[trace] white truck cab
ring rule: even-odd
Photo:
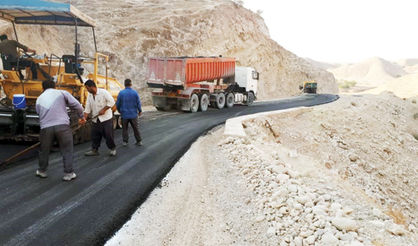
[[[258,89],[257,89],[259,77],[259,73],[253,68],[249,67],[240,67],[236,66],[235,69],[235,80],[236,86],[233,91],[235,99],[234,100],[235,103],[241,103],[247,105],[251,105],[256,98],[257,93]]]
[[[248,67],[238,67],[238,65],[235,69],[235,82],[241,87],[246,89],[246,93],[252,91],[256,97],[257,93],[257,87],[259,78],[259,74],[254,68]]]

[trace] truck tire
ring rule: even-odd
[[[190,99],[190,112],[192,112],[193,113],[198,111],[199,107],[199,96],[198,98],[197,94],[192,94],[191,98]]]
[[[228,93],[226,97],[226,107],[229,108],[233,107],[235,102],[235,97],[233,93]]]
[[[252,104],[254,102],[255,98],[254,93],[250,91],[249,93],[248,91],[246,105],[248,106]]]
[[[218,109],[220,109],[224,108],[225,104],[225,94],[223,93],[218,93],[216,96],[216,100],[215,104]]]
[[[203,112],[207,111],[209,104],[209,98],[208,94],[202,94],[200,97],[200,110]]]

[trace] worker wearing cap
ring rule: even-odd
[[[84,154],[87,156],[92,156],[99,155],[98,149],[99,149],[102,137],[104,137],[106,141],[106,145],[110,150],[109,154],[112,156],[116,156],[116,146],[114,140],[113,120],[113,116],[112,107],[114,106],[115,102],[113,98],[107,90],[103,89],[97,87],[94,81],[88,79],[84,84],[89,93],[85,107],[84,116],[86,119],[90,113],[92,116],[92,129],[91,133],[92,145],[92,149]]]

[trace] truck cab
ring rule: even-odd
[[[255,97],[257,94],[257,87],[259,78],[259,74],[254,68],[248,67],[241,67],[237,66],[235,70],[235,81],[239,86],[240,87],[245,88],[246,93],[247,92],[253,92]]]

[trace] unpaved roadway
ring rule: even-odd
[[[118,153],[116,157],[110,157],[104,143],[100,150],[101,156],[86,157],[82,154],[89,149],[90,143],[75,146],[75,167],[78,178],[70,183],[62,182],[63,169],[59,153],[50,154],[50,166],[47,179],[36,178],[37,159],[33,158],[19,163],[12,167],[0,172],[0,245],[101,245],[119,228],[141,204],[176,162],[199,136],[215,126],[224,123],[227,118],[259,112],[303,106],[311,106],[335,101],[339,96],[331,95],[306,95],[298,97],[272,102],[257,103],[249,107],[241,106],[220,110],[211,110],[207,112],[177,114],[142,120],[140,125],[144,146],[139,147],[132,144],[127,147],[122,147],[121,131],[116,131],[115,138]]]

